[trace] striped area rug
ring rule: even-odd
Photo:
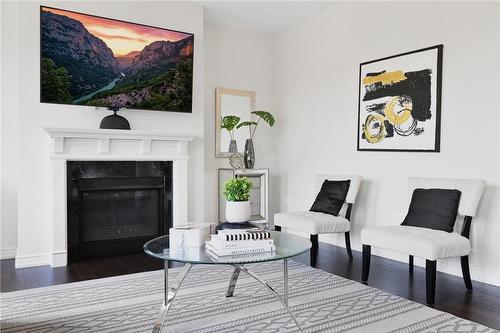
[[[163,289],[163,271],[149,272],[73,283],[1,294],[0,321],[2,332],[150,332],[162,301]],[[355,282],[295,262],[289,261],[289,304],[304,332],[496,332],[489,328]],[[194,267],[188,275],[169,313],[167,323],[169,332],[298,332],[297,328],[286,312],[270,293],[251,278],[241,272],[233,298],[225,298],[225,294],[232,271],[231,267],[219,265],[200,265]],[[283,292],[282,283],[282,262],[247,265],[279,292]],[[169,277],[174,278],[180,268],[169,269]]]

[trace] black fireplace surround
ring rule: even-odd
[[[68,161],[67,169],[68,247],[68,257],[70,262],[91,258],[138,253],[142,252],[143,244],[150,239],[165,234],[172,225],[172,162],[158,161]]]

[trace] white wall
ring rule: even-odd
[[[15,109],[19,108],[18,127],[13,119],[11,124],[3,124],[4,127],[12,126],[12,130],[19,135],[18,158],[8,162],[3,155],[2,160],[12,169],[18,169],[17,206],[18,221],[17,226],[17,258],[21,258],[25,261],[31,260],[40,264],[49,250],[49,198],[47,194],[49,169],[49,154],[48,137],[42,128],[46,126],[61,127],[97,128],[100,121],[109,112],[89,107],[82,107],[46,104],[39,103],[39,2],[19,2],[18,7],[18,17],[14,22],[13,34],[8,41],[12,46],[18,38],[19,69],[18,74],[20,93],[18,97],[3,90],[2,100],[8,99],[7,103]],[[121,112],[130,122],[133,129],[149,129],[194,134],[198,138],[190,145],[189,178],[189,219],[195,221],[204,221],[204,192],[203,83],[204,46],[203,41],[203,8],[200,4],[192,2],[159,2],[129,1],[125,2],[105,1],[93,2],[73,1],[71,2],[44,2],[45,5],[113,18],[194,33],[195,37],[193,106],[193,114],[129,110]],[[2,215],[2,226],[12,227],[10,220],[6,221]],[[5,15],[14,15],[14,10],[8,10]],[[15,237],[15,234],[8,234],[8,238]],[[2,179],[2,190],[6,182]],[[2,64],[2,69],[9,67]]]
[[[399,223],[406,212],[407,176],[474,178],[485,179],[488,186],[478,209],[478,216],[473,220],[471,266],[473,279],[500,285],[500,246],[497,238],[500,233],[500,138],[498,134],[500,77],[500,3],[459,2],[406,3],[386,2],[354,3],[341,2],[275,35],[274,106],[280,120],[273,137],[280,142],[279,173],[281,179],[278,201],[280,210],[308,209],[314,198],[314,175],[319,174],[359,174],[365,177],[354,212],[352,227],[353,248],[360,250],[360,229],[369,226]],[[359,63],[442,43],[444,48],[441,141],[441,153],[356,152]],[[458,259],[438,263],[438,270],[461,275]],[[328,236],[319,239],[344,246],[343,237]],[[393,258],[407,260],[406,256],[384,253]]]
[[[218,168],[229,168],[228,158],[215,158],[215,88],[220,87],[256,91],[256,108],[272,111],[272,62],[272,35],[212,24],[205,23],[205,118],[204,122],[205,132],[205,204],[207,221],[218,221]],[[272,156],[272,148],[274,144],[270,139],[273,128],[269,128],[266,124],[260,124],[255,136],[256,163],[255,168],[269,168],[271,173],[270,181],[273,182],[275,169]]]
[[[500,264],[497,236],[500,232],[500,136],[495,134],[499,119],[500,89],[500,5],[492,3],[339,3],[285,30],[273,35],[203,23],[203,8],[195,3],[165,2],[128,2],[123,6],[110,2],[85,2],[43,3],[53,6],[195,33],[195,77],[193,114],[127,111],[123,113],[137,129],[184,131],[201,136],[191,146],[190,177],[190,220],[216,222],[218,201],[217,168],[228,166],[227,159],[215,159],[215,87],[223,87],[257,91],[257,107],[271,110],[277,118],[275,128],[259,128],[255,141],[257,168],[268,167],[271,173],[271,211],[308,209],[314,197],[314,176],[319,173],[362,174],[365,178],[353,217],[353,248],[360,250],[359,232],[366,225],[398,224],[406,206],[406,178],[411,175],[441,177],[483,178],[489,183],[472,230],[473,251],[471,261],[473,278],[500,285]],[[16,237],[20,239],[18,255],[27,256],[48,252],[47,234],[48,198],[43,195],[49,167],[47,138],[42,126],[96,127],[106,112],[88,108],[40,104],[38,92],[39,71],[38,3],[2,2],[2,49],[2,131],[1,254],[16,246]],[[358,80],[359,62],[370,60],[440,43],[444,44],[442,127],[442,152],[437,154],[356,152]],[[440,270],[460,274],[458,262],[454,260],[438,264]],[[343,237],[329,236],[320,239],[343,246]],[[375,254],[406,260],[405,256],[373,250]]]
[[[1,166],[0,233],[0,259],[14,258],[16,253],[17,239],[17,195],[18,121],[19,114],[18,107],[18,46],[17,33],[18,29],[17,12],[17,4],[13,2],[1,2],[1,9],[1,67],[1,107]]]

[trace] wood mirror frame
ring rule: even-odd
[[[222,107],[222,97],[225,95],[237,96],[244,97],[248,97],[250,100],[250,109],[247,117],[242,119],[242,121],[246,121],[251,119],[251,113],[255,108],[255,101],[256,93],[253,91],[241,90],[225,88],[216,88],[216,98],[215,113],[216,147],[216,157],[230,157],[231,153],[226,151],[222,151],[221,132],[222,131],[221,124],[221,120],[223,112]],[[237,147],[241,149],[244,147]],[[239,152],[243,152],[240,149]]]

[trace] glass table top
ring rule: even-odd
[[[167,235],[156,238],[148,242],[144,246],[144,251],[148,254],[159,259],[179,262],[199,264],[223,264],[246,263],[263,262],[283,259],[293,257],[301,254],[309,250],[312,245],[308,239],[287,233],[274,231],[270,231],[276,250],[273,252],[246,254],[225,256],[215,256],[206,251],[205,246],[198,247],[196,246],[177,246],[170,249],[169,242],[169,236]]]

